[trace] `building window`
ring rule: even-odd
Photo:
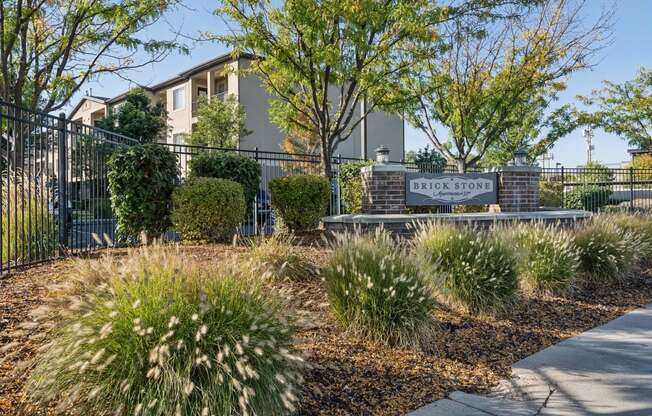
[[[178,134],[173,134],[172,138],[173,140],[173,144],[176,145],[184,145],[185,143],[185,133],[176,133]]]
[[[185,88],[181,87],[172,91],[173,97],[173,111],[179,110],[184,108],[185,104]]]

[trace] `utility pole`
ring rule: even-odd
[[[586,141],[587,147],[587,164],[592,162],[592,153],[595,148],[592,142],[594,135],[591,127],[587,127],[583,129],[583,133],[582,134]]]
[[[550,164],[553,159],[554,161],[554,154],[551,152],[546,152],[540,156],[541,164],[542,168],[545,168],[550,167]],[[548,162],[548,166],[546,166],[546,162]]]

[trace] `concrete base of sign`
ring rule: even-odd
[[[412,236],[419,225],[431,222],[442,222],[463,223],[482,228],[488,228],[498,223],[523,222],[539,222],[559,224],[563,226],[571,226],[576,223],[588,219],[593,215],[589,212],[580,210],[552,210],[548,211],[495,213],[437,214],[389,214],[385,215],[353,214],[331,216],[321,219],[327,232],[341,232],[359,230],[363,232],[372,230],[381,227],[396,235],[407,237]]]

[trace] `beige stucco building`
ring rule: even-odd
[[[143,87],[154,103],[163,103],[167,109],[169,127],[166,141],[171,144],[184,144],[185,136],[191,132],[196,121],[198,97],[205,96],[209,99],[223,99],[227,94],[235,96],[246,111],[246,127],[253,133],[239,139],[239,149],[280,152],[284,135],[282,131],[269,120],[269,96],[255,75],[239,76],[234,70],[246,68],[254,57],[250,55],[242,55],[235,60],[230,54],[226,54],[191,68],[168,80],[152,86]],[[398,161],[404,158],[404,124],[400,117],[386,113],[373,113],[367,119],[367,156],[373,157],[375,149],[382,144],[391,149],[390,159]],[[125,101],[126,93],[112,98],[93,96],[84,96],[70,113],[70,119],[88,125],[94,125],[96,121],[106,116],[110,108],[115,108]],[[344,157],[357,158],[364,156],[362,130],[358,127],[348,139],[339,145],[335,153]]]

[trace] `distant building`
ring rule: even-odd
[[[166,141],[171,144],[184,144],[184,139],[192,130],[197,121],[197,101],[202,96],[208,99],[223,99],[227,94],[236,96],[240,104],[246,109],[246,129],[253,131],[251,135],[239,138],[238,147],[245,150],[282,151],[281,144],[284,138],[283,132],[269,120],[269,95],[261,84],[260,79],[254,75],[240,76],[229,69],[237,70],[247,68],[254,56],[245,54],[234,60],[230,54],[226,54],[188,69],[175,77],[152,86],[142,87],[154,103],[164,103],[168,113],[169,132]],[[390,159],[401,160],[404,156],[404,126],[401,117],[387,113],[379,112],[368,115],[367,123],[367,155],[373,157],[375,149],[381,145],[387,146],[391,150]],[[100,119],[106,116],[110,108],[116,109],[125,101],[126,92],[113,98],[95,96],[91,95],[83,97],[71,112],[70,119],[88,125],[94,125]],[[348,139],[341,143],[334,153],[344,157],[357,158],[364,154],[362,150],[361,130],[358,126]]]
[[[650,149],[629,149],[628,152],[632,157],[632,160],[641,155],[652,155],[652,148],[648,148]]]

